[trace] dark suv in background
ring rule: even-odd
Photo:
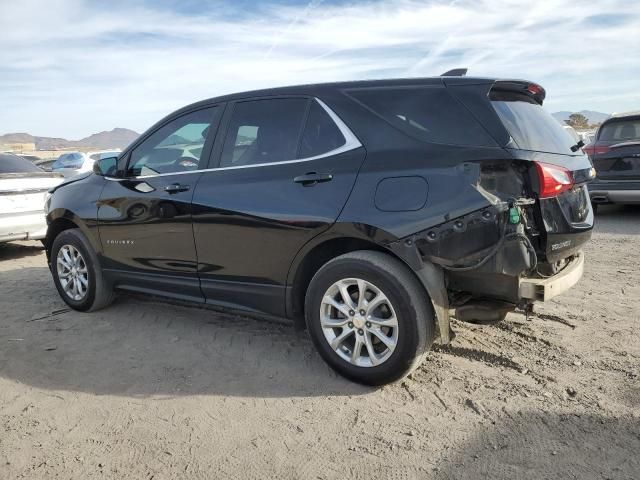
[[[559,124],[541,108],[546,92],[532,82],[449,76],[435,78],[353,82],[289,87],[218,97],[185,107],[157,123],[117,158],[97,161],[94,174],[75,177],[56,189],[47,203],[48,232],[46,246],[55,285],[64,301],[76,310],[97,310],[112,301],[114,288],[304,320],[317,349],[330,366],[350,379],[369,384],[381,384],[399,379],[418,365],[436,338],[450,343],[449,313],[470,321],[498,321],[516,307],[525,308],[563,292],[580,280],[584,263],[582,247],[590,237],[593,219],[586,183],[594,177],[592,165]]]
[[[615,114],[601,124],[597,132],[595,141],[584,149],[591,159],[597,172],[597,178],[589,187],[591,199],[594,205],[606,203],[635,204],[640,204],[640,111],[627,113]]]

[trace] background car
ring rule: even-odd
[[[45,172],[28,160],[12,154],[0,154],[0,242],[30,239],[43,239],[46,234],[46,223],[44,211],[45,198],[48,190],[62,182],[63,178],[60,174]]]
[[[35,163],[36,162],[42,160],[39,156],[26,154],[15,154],[18,156],[25,159]]]
[[[563,129],[567,132],[576,143],[581,140],[581,136],[579,134],[572,126],[568,125],[563,125]]]
[[[104,158],[119,156],[120,150],[102,150],[104,151],[84,152],[68,152],[61,155],[51,166],[52,171],[62,173],[66,178],[81,173],[91,171],[96,160]]]
[[[580,131],[582,132],[578,132],[578,134],[584,143],[585,145],[589,145],[595,141],[595,136],[596,132],[594,131]]]
[[[44,160],[39,160],[34,162],[34,164],[43,170],[51,173],[53,164],[58,160],[56,159],[42,159]]]
[[[595,142],[589,145],[584,149],[591,159],[597,172],[597,177],[589,186],[591,202],[595,205],[606,203],[633,204],[640,204],[640,111],[626,113],[614,114],[601,125],[597,132]]]

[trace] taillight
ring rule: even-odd
[[[539,196],[541,198],[547,198],[556,196],[564,192],[569,190],[573,187],[574,183],[573,177],[570,171],[562,167],[554,165],[537,162],[535,164],[538,175],[540,187]]]
[[[528,84],[527,87],[527,91],[532,94],[534,95],[538,95],[545,91],[544,90],[541,86],[540,86],[536,84]]]
[[[592,157],[597,154],[602,154],[606,153],[610,150],[609,146],[602,145],[598,146],[594,144],[591,144],[583,148],[583,151],[590,157]]]

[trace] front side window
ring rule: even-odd
[[[235,106],[224,143],[220,167],[227,167],[252,165],[294,160],[296,156],[302,126],[307,110],[308,100],[301,98],[279,98],[239,102]]]
[[[203,148],[208,136],[217,106],[186,114],[168,123],[156,131],[132,151],[128,164],[126,175],[130,177],[147,176],[196,170],[203,167],[207,160],[202,157]]]

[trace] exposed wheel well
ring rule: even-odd
[[[47,234],[43,242],[48,256],[51,250],[52,245],[54,240],[62,231],[70,229],[79,228],[73,221],[62,217],[55,220],[48,226]]]
[[[298,267],[293,283],[292,294],[292,311],[293,317],[299,319],[303,317],[304,311],[305,296],[310,282],[314,275],[325,263],[338,256],[351,252],[361,250],[371,250],[384,252],[394,257],[399,258],[390,251],[375,243],[360,239],[354,238],[346,238],[342,237],[329,240],[315,247],[307,254]]]

